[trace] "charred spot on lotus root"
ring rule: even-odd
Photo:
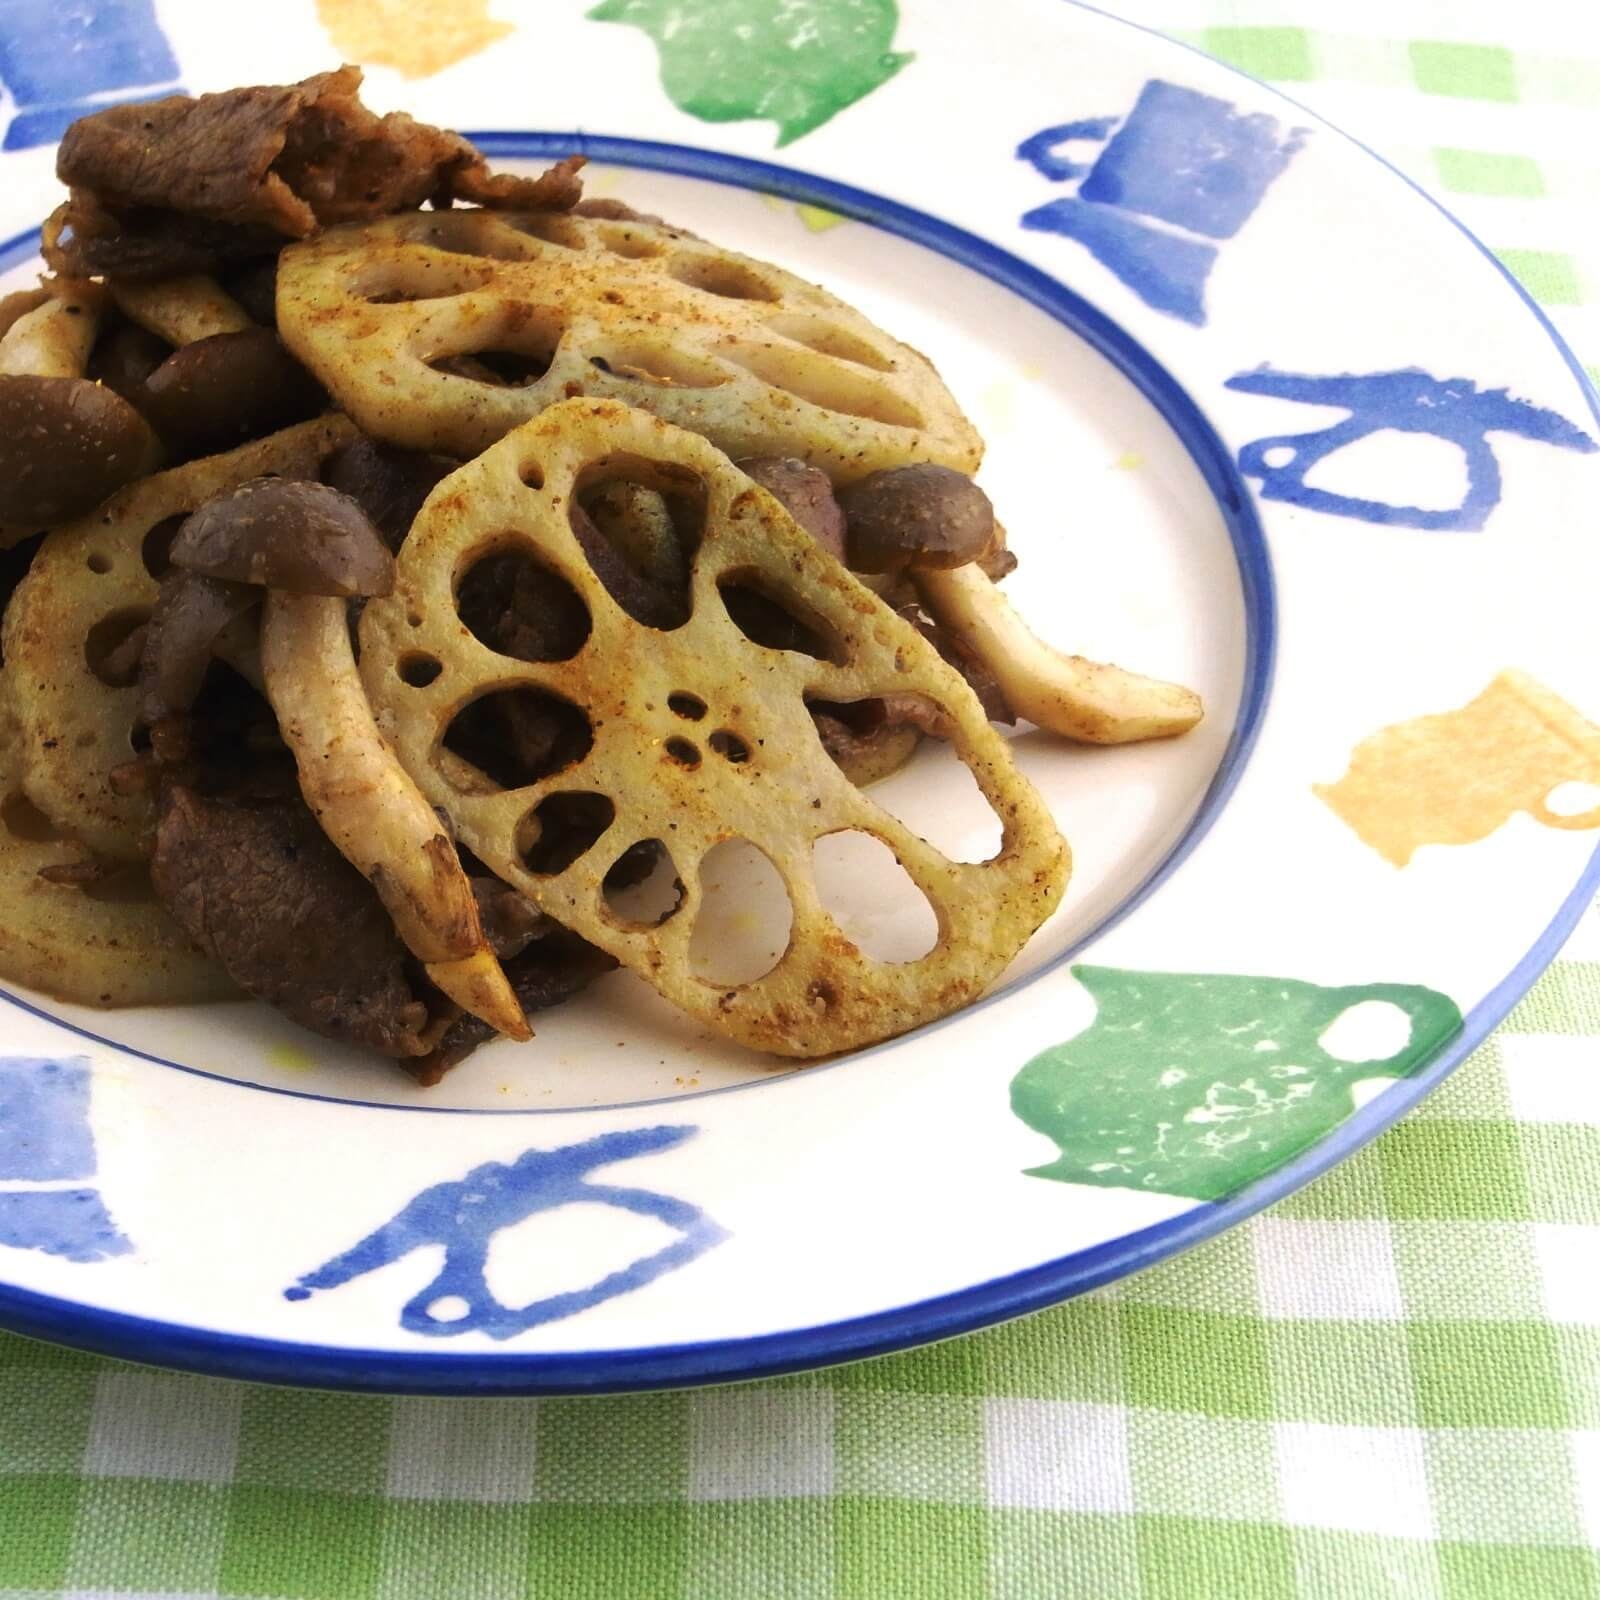
[[[794,595],[786,593],[759,571],[747,570],[726,574],[718,580],[719,592],[732,622],[753,643],[768,649],[795,652],[836,664],[844,664],[848,654],[845,641],[824,619]]]
[[[530,786],[578,764],[591,751],[594,731],[586,714],[571,702],[535,688],[520,686],[488,692],[470,702],[455,715],[442,741],[445,748],[482,774],[497,789],[515,789]]]
[[[545,796],[519,825],[517,847],[522,864],[531,873],[547,877],[564,872],[597,844],[615,820],[615,806],[606,795],[583,791],[559,791]]]
[[[570,582],[534,555],[525,542],[498,544],[476,559],[459,580],[455,591],[460,620],[482,644],[502,655],[529,662],[555,662],[569,660],[584,647],[592,626],[590,611]]]
[[[677,912],[684,898],[684,887],[667,845],[660,839],[641,840],[619,856],[603,882],[601,896],[604,916],[623,928],[641,930],[658,927]],[[638,856],[652,859],[651,870],[642,878],[627,868],[631,858]]]
[[[89,670],[101,682],[111,688],[130,688],[137,682],[145,629],[152,611],[146,606],[119,608],[98,621],[88,629],[84,644],[84,659]]]
[[[674,630],[688,621],[691,612],[690,581],[693,560],[704,537],[707,502],[706,483],[697,475],[674,464],[621,455],[590,463],[577,475],[569,501],[569,523],[596,577],[619,606],[638,623],[661,630]]]

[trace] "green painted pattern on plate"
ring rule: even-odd
[[[1423,987],[1383,983],[1333,988],[1283,978],[1132,971],[1085,965],[1072,970],[1097,1003],[1095,1022],[1074,1038],[1041,1052],[1026,1064],[1011,1084],[1014,1113],[1060,1146],[1061,1158],[1030,1171],[1030,1176],[1218,1201],[1280,1166],[1334,1129],[1354,1110],[1351,1087],[1364,1079],[1404,1077],[1426,1062],[1461,1027],[1461,1012],[1447,996]],[[1389,1003],[1405,1013],[1410,1028],[1403,1046],[1377,1059],[1350,1059],[1332,1054],[1322,1042],[1335,1021],[1364,1002]]]
[[[664,90],[681,110],[704,121],[715,123],[757,118],[777,123],[780,147],[800,137],[882,85],[912,58],[891,48],[898,17],[895,0],[683,0],[604,0],[587,14],[591,19],[636,25],[657,42]]]

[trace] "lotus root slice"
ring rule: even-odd
[[[830,1054],[894,1035],[968,1003],[993,981],[1060,900],[1070,856],[1041,798],[1020,775],[968,686],[911,627],[813,544],[776,501],[702,437],[615,402],[578,399],[558,404],[440,483],[423,507],[401,552],[395,593],[368,605],[361,626],[361,670],[378,721],[422,791],[449,815],[458,838],[494,871],[711,1029],[763,1050],[800,1057]],[[1002,848],[986,863],[952,862],[855,787],[826,756],[806,706],[813,701],[853,702],[892,691],[926,695],[948,718],[952,745],[1002,822]],[[652,488],[668,503],[698,509],[684,620],[652,627],[624,611],[583,554],[568,514],[577,496],[618,476]],[[720,985],[696,975],[689,945],[703,896],[700,863],[726,839],[751,842],[776,869],[792,904],[790,943],[768,973],[746,984]],[[861,831],[886,844],[934,909],[939,937],[921,959],[896,963],[869,959],[824,908],[812,870],[815,841],[845,831]],[[487,646],[459,618],[455,591],[479,560],[516,551],[582,602],[589,624],[568,636],[557,660],[519,660]],[[509,695],[540,706],[555,737],[544,770],[489,772],[447,742],[460,714],[488,695]],[[605,879],[618,860],[647,840],[661,841],[681,886],[676,909],[659,922],[630,919],[607,896]],[[817,653],[758,645],[732,620],[723,588],[755,591],[810,629]],[[598,822],[598,835],[570,861],[541,854],[543,803],[558,795]]]
[[[614,398],[702,434],[733,458],[763,453],[801,457],[840,483],[882,468],[933,460],[970,474],[981,459],[982,443],[929,362],[836,297],[780,268],[643,220],[459,210],[415,213],[327,231],[282,253],[278,282],[279,330],[286,343],[365,432],[396,445],[471,457],[563,397]]]

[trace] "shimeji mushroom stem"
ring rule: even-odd
[[[525,1015],[483,933],[471,885],[435,813],[382,738],[367,702],[350,644],[346,602],[340,598],[268,592],[262,633],[262,659],[266,688],[284,739],[296,758],[303,796],[331,841],[375,887],[406,946],[423,962],[431,982],[465,1009],[514,1039],[532,1037]]]
[[[210,277],[195,275],[139,284],[131,283],[117,284],[112,292],[118,308],[131,320],[177,348],[219,334],[244,331],[256,326],[245,310]]]
[[[995,585],[975,563],[947,570],[916,570],[912,576],[932,615],[990,670],[1011,710],[1042,728],[1076,741],[1114,745],[1183,734],[1199,722],[1204,712],[1199,696],[1187,688],[1134,674],[1119,667],[1064,654],[1038,639]]]
[[[55,378],[82,378],[101,320],[102,295],[96,289],[65,288],[19,318],[0,340],[0,376]]]

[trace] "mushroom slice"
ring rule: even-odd
[[[1115,744],[1169,737],[1184,733],[1200,721],[1204,711],[1199,696],[1187,688],[1058,651],[1037,638],[999,590],[975,563],[947,570],[919,569],[912,574],[928,610],[991,671],[1009,708],[1044,729],[1084,743]]]
[[[422,961],[430,980],[457,1004],[513,1039],[529,1039],[532,1031],[484,935],[471,884],[434,811],[381,738],[367,701],[351,647],[346,602],[334,597],[273,591],[268,593],[261,639],[265,685],[284,739],[296,758],[303,797],[332,843],[372,883],[407,947]]]
[[[704,438],[617,402],[577,399],[557,404],[446,479],[425,503],[399,556],[395,593],[368,603],[362,618],[360,668],[377,721],[427,800],[446,811],[456,837],[497,875],[715,1032],[788,1057],[821,1056],[891,1036],[962,1006],[992,982],[1060,900],[1069,854],[1041,798],[1021,776],[967,684],[918,633],[817,547],[780,505]],[[1002,822],[1001,850],[986,863],[953,862],[875,803],[830,760],[807,712],[808,702],[848,703],[896,691],[925,695],[948,715],[953,748]],[[702,506],[682,621],[654,627],[623,610],[589,560],[570,507],[618,476]],[[744,983],[700,977],[689,949],[702,904],[701,864],[720,841],[748,839],[773,865],[791,902],[789,945],[768,973]],[[934,910],[939,935],[928,953],[901,963],[870,958],[825,908],[812,855],[819,838],[862,831],[889,847]],[[476,559],[517,549],[576,593],[592,619],[587,638],[565,660],[515,660],[490,648],[460,623],[455,582]],[[675,908],[617,897],[616,864],[646,842],[666,881],[682,884]],[[764,646],[739,628],[725,595],[753,592],[793,620],[796,648]],[[575,800],[596,823],[567,849],[541,850],[547,824]]]
[[[446,210],[419,212],[333,228],[283,251],[278,274],[279,331],[290,348],[369,437],[407,448],[470,457],[565,396],[615,398],[701,433],[731,456],[795,456],[841,482],[881,468],[930,459],[970,473],[981,458],[982,442],[929,362],[840,300],[792,273],[642,219],[626,223],[570,214]],[[462,372],[450,366],[462,357],[489,358]]]
[[[98,325],[103,295],[91,285],[60,285],[43,303],[14,320],[0,343],[0,545],[11,545],[49,523],[83,514],[130,480],[153,469],[160,457],[159,443],[146,420],[123,397],[83,376]]]
[[[183,524],[169,552],[173,565],[214,579],[256,585],[299,595],[346,597],[386,595],[393,587],[394,559],[376,528],[353,499],[319,482],[268,477],[249,481],[207,503]]]
[[[96,646],[120,628],[130,632],[156,605],[164,561],[163,536],[206,501],[264,473],[314,477],[322,460],[356,435],[342,417],[330,416],[135,482],[90,514],[49,533],[4,614],[4,657],[20,731],[20,779],[32,803],[102,857],[128,861],[144,855],[154,816],[148,795],[116,792],[110,775],[130,760],[140,692],[137,683],[107,683],[95,672]]]

